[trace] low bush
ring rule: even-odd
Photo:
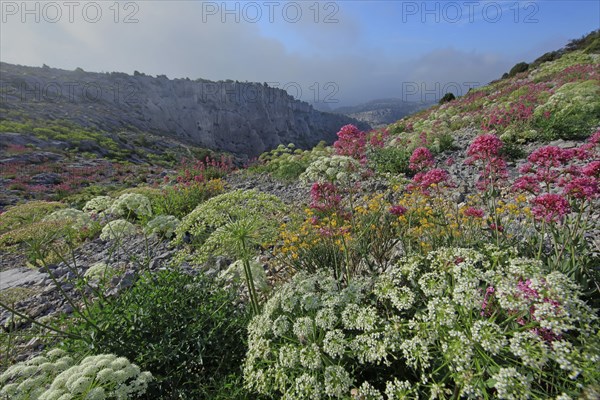
[[[212,198],[201,204],[186,216],[182,220],[176,231],[175,243],[181,244],[188,240],[196,247],[200,247],[214,231],[232,221],[255,217],[265,219],[277,220],[276,216],[286,211],[286,206],[278,197],[254,190],[235,190]],[[191,236],[190,240],[184,239]]]
[[[579,139],[587,137],[592,133],[593,129],[600,125],[600,86],[597,81],[589,80],[590,81],[567,83],[561,87],[549,98],[548,102],[536,108],[534,114],[534,127],[543,133],[543,137],[550,140],[559,138],[566,139]]]
[[[11,230],[23,227],[35,221],[39,221],[44,217],[59,209],[67,207],[64,203],[57,202],[35,201],[31,201],[26,203],[10,207],[0,215],[0,234]]]
[[[236,303],[236,294],[218,286],[202,275],[190,276],[174,269],[141,275],[132,288],[111,301],[94,303],[86,312],[91,322],[81,321],[69,327],[68,333],[92,339],[89,345],[79,340],[70,339],[65,342],[65,348],[72,352],[112,353],[128,359],[152,373],[154,380],[149,384],[145,399],[190,399],[211,398],[214,393],[223,393],[222,383],[236,379],[241,374],[240,365],[246,350],[244,336],[248,314],[243,306]]]

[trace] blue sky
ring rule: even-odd
[[[525,1],[276,1],[234,2],[212,1],[80,1],[69,9],[64,1],[28,1],[24,9],[22,1],[0,0],[0,60],[12,63],[72,69],[79,67],[89,71],[138,71],[177,77],[269,82],[311,102],[327,102],[330,107],[354,104],[378,98],[397,97],[411,101],[428,100],[452,85],[468,90],[467,83],[484,84],[498,77],[518,61],[530,61],[547,51],[554,50],[600,26],[600,1],[539,0]],[[406,94],[408,87],[418,87],[429,93],[427,98],[421,93]]]

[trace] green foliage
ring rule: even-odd
[[[178,218],[182,218],[188,214],[204,201],[223,192],[224,188],[223,182],[219,179],[214,179],[207,182],[191,182],[188,184],[183,184],[169,185],[163,188],[159,198],[152,198],[152,208],[155,214],[163,214],[172,215]]]
[[[36,221],[40,221],[44,217],[56,210],[66,207],[65,204],[57,202],[35,201],[31,201],[29,202],[14,206],[8,208],[4,213],[0,214],[0,233],[2,233],[19,228],[23,227]]]
[[[275,178],[287,181],[297,179],[306,169],[309,165],[319,157],[328,154],[330,150],[325,147],[325,143],[321,142],[311,150],[304,151],[296,148],[294,144],[291,143],[286,146],[280,145],[275,149],[264,153],[259,157],[259,161],[263,164],[252,166],[250,170],[257,173],[269,173]]]
[[[104,195],[115,188],[108,186],[95,184],[91,184],[91,185],[80,189],[77,193],[70,194],[66,196],[61,199],[64,203],[69,204],[75,208],[81,209],[85,206],[87,202],[96,197]],[[92,158],[96,158],[95,154]]]
[[[518,63],[512,67],[508,74],[509,77],[512,77],[520,73],[527,71],[529,68],[529,64],[525,62],[521,62],[519,63]]]
[[[212,198],[201,204],[183,219],[176,231],[175,243],[180,244],[184,242],[184,238],[190,235],[192,243],[199,248],[213,232],[233,221],[254,217],[272,221],[272,223],[276,223],[278,216],[285,212],[286,206],[278,197],[254,190],[235,190]]]
[[[559,88],[549,99],[546,103],[536,108],[534,114],[534,126],[542,132],[543,137],[550,140],[559,138],[566,139],[578,139],[588,137],[594,128],[600,125],[600,84],[596,81],[590,80],[588,81],[567,83]]]
[[[24,122],[20,122],[4,120],[0,120],[0,132],[30,133],[42,139],[58,140],[68,142],[75,148],[86,142],[94,142],[101,148],[109,151],[112,158],[123,159],[129,154],[128,150],[124,149],[112,138],[105,132],[86,129],[72,122],[63,120],[28,120]]]
[[[595,312],[581,300],[579,288],[565,276],[557,272],[548,273],[539,261],[515,258],[514,254],[489,247],[483,252],[452,248],[441,249],[424,256],[412,256],[402,260],[379,277],[354,278],[345,288],[330,276],[300,274],[278,290],[249,325],[248,351],[244,367],[245,382],[248,388],[268,396],[299,399],[310,398],[346,398],[354,397],[399,399],[404,398],[428,398],[434,396],[513,399],[518,398],[548,398],[564,395],[576,398],[585,390],[593,390],[600,382],[597,364],[600,359],[600,337]]]
[[[83,207],[83,211],[93,214],[99,215],[105,213],[109,211],[114,201],[110,196],[96,196],[85,203]]]
[[[382,148],[372,149],[368,156],[369,166],[379,173],[404,174],[410,173],[409,167],[409,160],[412,153],[408,148],[401,146],[396,146],[390,145]]]
[[[235,293],[221,288],[202,275],[192,276],[176,271],[169,270],[141,276],[132,288],[110,302],[95,303],[87,312],[94,325],[82,321],[69,328],[69,332],[93,339],[89,349],[83,342],[71,339],[66,341],[65,347],[73,351],[92,351],[97,354],[110,353],[130,359],[143,369],[151,372],[155,379],[150,384],[145,398],[154,399],[189,399],[212,398],[213,393],[223,393],[221,386],[223,380],[231,382],[233,376],[240,374],[240,364],[245,351],[244,334],[248,313],[235,302]]]
[[[449,92],[445,94],[444,95],[439,101],[438,104],[443,104],[448,103],[456,99],[455,95],[453,93]]]

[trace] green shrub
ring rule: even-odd
[[[77,230],[88,229],[92,226],[93,222],[89,215],[82,211],[76,209],[70,208],[66,208],[64,209],[60,209],[56,211],[45,217],[44,217],[43,221],[69,221],[72,229]]]
[[[172,215],[178,218],[182,218],[193,210],[201,203],[223,192],[224,188],[223,182],[219,179],[214,179],[207,182],[192,182],[188,184],[179,184],[166,186],[162,191],[160,197],[152,200],[152,208],[156,214],[163,214]]]
[[[599,384],[600,339],[598,319],[594,311],[582,300],[577,285],[559,272],[547,273],[539,261],[518,258],[490,247],[484,253],[466,249],[441,249],[424,256],[412,256],[402,260],[379,277],[356,278],[343,288],[330,276],[300,274],[278,290],[249,325],[248,351],[244,367],[245,382],[249,389],[274,397],[305,399],[362,397],[382,399],[384,392],[388,399],[445,397],[498,398],[502,399],[531,398],[577,397],[585,391],[593,391]]]
[[[404,147],[394,146],[389,146],[372,150],[368,156],[369,166],[379,173],[404,174],[410,173],[409,166],[409,161],[411,154],[410,150]]]
[[[453,93],[449,92],[448,92],[439,100],[438,104],[443,104],[448,103],[456,99],[455,95]]]
[[[309,165],[319,157],[326,155],[330,152],[330,148],[326,148],[324,142],[321,142],[311,150],[305,150],[297,149],[293,143],[288,144],[287,146],[281,145],[269,152],[265,152],[259,157],[259,161],[264,163],[250,167],[250,171],[258,173],[269,173],[275,178],[287,181],[297,179],[306,170]]]
[[[8,208],[4,213],[0,214],[0,233],[6,232],[15,229],[20,228],[36,221],[40,221],[44,217],[56,210],[67,207],[66,205],[59,202],[33,201],[30,202],[13,206]]]
[[[509,77],[512,77],[520,73],[527,71],[529,68],[529,64],[525,62],[521,62],[519,63],[518,63],[512,67],[508,74]]]
[[[253,190],[235,190],[212,198],[201,204],[183,219],[176,231],[175,243],[180,244],[184,242],[184,238],[190,235],[192,243],[199,248],[213,232],[232,221],[255,217],[276,222],[276,217],[287,210],[285,204],[276,196]]]
[[[568,83],[560,87],[549,99],[545,104],[537,107],[534,112],[534,126],[543,132],[545,138],[550,139],[560,138],[565,139],[577,139],[589,136],[594,128],[600,125],[600,85],[597,81],[589,80],[590,81]]]
[[[69,328],[70,333],[94,339],[89,347],[83,342],[71,339],[65,342],[66,348],[73,352],[90,351],[97,353],[111,353],[128,359],[152,373],[154,379],[149,385],[145,398],[152,399],[189,399],[212,398],[212,394],[220,392],[221,381],[230,381],[241,374],[240,366],[245,351],[244,334],[248,315],[244,308],[237,304],[235,292],[224,290],[203,275],[189,276],[178,271],[168,270],[140,276],[132,288],[110,302],[95,303],[86,312],[96,326],[82,321]]]
[[[150,202],[153,213],[156,214],[155,209],[156,204],[160,202],[163,196],[161,189],[147,186],[136,186],[138,187],[129,188],[121,190],[111,195],[117,198],[125,194],[133,194],[142,195],[146,197]]]
[[[330,156],[321,156],[311,163],[306,170],[300,177],[301,180],[307,183],[327,181],[326,182],[333,182],[343,185],[349,185],[360,180],[361,176],[361,166],[359,162],[352,157],[339,155],[334,155]]]
[[[115,200],[109,196],[98,196],[93,198],[86,202],[83,208],[83,211],[93,214],[102,214],[108,211],[111,207]]]

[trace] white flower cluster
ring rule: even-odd
[[[532,260],[513,258],[513,254],[489,247],[482,252],[469,249],[444,248],[422,256],[407,257],[378,277],[356,278],[344,288],[329,276],[299,274],[289,283],[278,289],[259,315],[249,324],[249,349],[244,369],[247,387],[260,393],[287,398],[377,398],[447,398],[458,388],[458,397],[511,399],[537,397],[539,393],[548,393],[548,398],[561,393],[577,394],[600,383],[597,366],[600,361],[600,339],[598,319],[593,310],[580,299],[578,287],[565,276],[557,272],[547,273],[542,264]],[[378,380],[365,382],[362,375],[354,375],[352,371],[368,371],[372,369]],[[314,389],[321,388],[320,397]]]
[[[100,235],[100,238],[105,241],[110,240],[118,240],[128,236],[134,235],[137,231],[135,226],[131,223],[123,219],[119,219],[110,222],[104,226]]]
[[[110,213],[118,217],[130,218],[144,216],[152,216],[152,212],[150,200],[144,195],[136,193],[125,193],[115,200],[109,209]]]
[[[288,399],[348,398],[356,381],[345,364],[349,358],[356,364],[383,364],[389,354],[388,343],[382,336],[382,321],[374,307],[367,305],[371,286],[371,280],[358,278],[345,288],[340,286],[333,278],[321,274],[310,276],[298,273],[292,281],[279,289],[264,306],[263,313],[254,318],[249,325],[249,348],[244,367],[244,374],[247,387],[260,393],[281,396]]]
[[[54,379],[57,375],[74,365],[75,361],[63,351],[55,348],[44,355],[35,357],[27,361],[16,364],[8,368],[5,372],[0,375],[0,399],[22,400],[37,399],[47,390]]]
[[[89,215],[82,211],[76,209],[70,208],[66,208],[55,211],[43,219],[45,221],[69,221],[73,229],[78,230],[91,226],[92,220]]]
[[[245,288],[245,274],[242,260],[238,260],[230,265],[227,269],[223,271],[219,274],[219,278],[227,283],[232,282],[242,284]],[[268,290],[269,286],[265,270],[261,264],[253,260],[249,262],[252,274],[252,278],[256,289],[264,292]]]
[[[0,375],[0,397],[15,400],[59,400],[63,399],[82,400],[127,399],[145,392],[153,376],[148,372],[141,372],[139,367],[130,363],[126,358],[119,358],[114,355],[102,355],[86,357],[78,364],[62,350],[54,349],[46,354],[12,366]]]
[[[359,181],[361,177],[360,173],[361,167],[360,163],[352,157],[336,155],[320,157],[310,164],[304,173],[299,177],[304,183],[323,182],[328,182],[344,184],[350,184]]]
[[[113,268],[107,264],[103,262],[97,262],[89,267],[87,271],[85,272],[84,277],[90,280],[101,280],[106,279],[112,276]]]
[[[107,196],[97,196],[88,201],[83,207],[83,211],[93,214],[101,214],[109,210],[112,205],[114,201],[111,197]]]
[[[85,357],[79,364],[73,366],[56,376],[49,389],[40,396],[38,400],[81,399],[97,400],[112,399],[127,399],[145,392],[152,377],[150,372],[142,372],[138,366],[129,362],[126,358],[120,357],[110,354]]]
[[[166,238],[170,238],[174,235],[177,228],[180,223],[180,220],[174,216],[170,215],[159,215],[147,223],[145,231],[150,234],[155,234]]]

